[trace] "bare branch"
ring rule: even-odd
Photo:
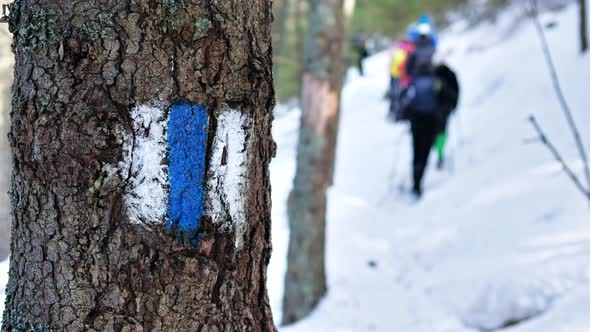
[[[581,49],[581,53],[585,53],[588,49],[589,45],[587,25],[587,1],[585,0],[579,0],[580,20],[580,37]]]
[[[587,184],[590,188],[590,171],[588,159],[585,149],[585,147],[568,103],[565,97],[559,81],[559,79],[547,40],[538,16],[538,7],[537,0],[531,0],[531,16],[539,35],[542,44],[542,48],[547,62],[553,84],[562,109],[573,134],[577,148],[584,164],[584,172],[587,182]]]
[[[569,176],[572,181],[585,197],[590,201],[590,189],[585,189],[582,183],[578,177],[573,171],[567,164],[559,152],[556,148],[548,138],[533,115],[529,116],[529,120],[535,129],[539,136],[540,141],[550,150],[554,157],[562,166],[565,173]]]

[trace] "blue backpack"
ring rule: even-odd
[[[440,89],[440,82],[434,74],[429,74],[427,75],[420,75],[413,78],[409,88],[409,106],[412,111],[422,113],[433,113],[438,111],[438,92]]]

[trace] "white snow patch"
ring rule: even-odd
[[[541,331],[558,332],[587,332],[590,328],[588,321],[588,309],[590,306],[590,286],[585,286],[576,290],[576,292],[571,294],[566,298],[556,301],[551,310],[547,312],[544,316],[505,331],[508,332],[537,332]]]
[[[476,299],[463,314],[466,325],[476,328],[479,330],[489,331],[504,327],[511,324],[528,320],[540,315],[546,311],[559,294],[565,291],[559,288],[554,289],[549,285],[541,283],[535,284],[530,281],[526,281],[518,279],[501,282],[490,282],[481,292]]]
[[[240,248],[242,239],[246,224],[245,205],[245,199],[247,172],[248,144],[246,128],[250,125],[250,118],[235,110],[224,111],[219,117],[217,130],[213,144],[213,150],[209,168],[208,191],[208,213],[212,218],[213,223],[221,226],[222,231],[234,231],[236,238],[236,247]]]
[[[158,104],[142,105],[135,107],[132,111],[134,138],[129,140],[127,149],[130,153],[130,172],[129,188],[125,196],[125,200],[128,210],[128,215],[132,223],[145,224],[160,224],[165,222],[167,212],[168,198],[166,187],[168,180],[167,167],[163,162],[166,156],[166,131],[168,120],[164,107]]]

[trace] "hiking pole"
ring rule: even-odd
[[[453,146],[453,152],[452,171],[453,176],[455,173],[458,157],[459,151],[464,140],[463,129],[461,118],[460,119],[459,115],[455,115],[456,131],[456,136],[455,143]]]
[[[395,182],[398,176],[399,161],[400,159],[401,151],[400,147],[402,142],[405,135],[405,131],[401,131],[396,140],[393,146],[394,148],[393,154],[394,156],[390,173],[388,177],[388,187],[384,196],[379,202],[378,205],[381,206],[384,204],[390,194],[394,191],[395,187]]]
[[[456,111],[454,114],[456,124],[457,138],[457,145],[463,145],[464,143],[463,126],[462,115],[460,115],[460,112]]]

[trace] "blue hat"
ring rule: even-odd
[[[431,19],[429,15],[427,14],[422,14],[419,19],[418,22],[418,24],[427,24],[431,25]]]

